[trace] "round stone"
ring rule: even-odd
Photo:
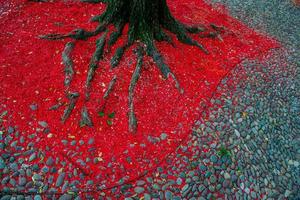
[[[210,183],[214,184],[215,182],[216,184],[217,179],[215,175],[212,175],[210,178]]]
[[[216,155],[211,155],[210,157],[210,161],[214,163],[217,163],[218,159]]]
[[[42,200],[42,199],[40,195],[35,195],[34,198],[34,200]]]
[[[182,180],[179,176],[176,180],[176,184],[179,185],[181,185],[183,181]]]
[[[202,171],[206,171],[207,169],[208,168],[204,165],[200,165],[199,169]]]
[[[137,194],[139,194],[143,192],[144,192],[144,188],[142,187],[135,187],[134,190]]]
[[[231,177],[229,173],[225,172],[224,175],[225,180],[226,179],[230,179]]]

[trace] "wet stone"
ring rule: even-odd
[[[16,200],[24,200],[26,198],[22,195],[17,195]]]
[[[135,186],[134,191],[138,194],[139,194],[143,192],[144,190],[144,188],[142,187],[138,187],[140,186],[136,187]]]
[[[41,181],[42,179],[41,175],[37,174],[34,174],[32,177],[33,180],[36,181]]]
[[[64,192],[68,189],[69,185],[69,182],[67,181],[66,180],[62,187],[62,192]]]
[[[64,181],[65,175],[65,173],[63,172],[60,174],[59,174],[58,178],[57,176],[56,187],[60,187]]]
[[[205,174],[205,177],[208,178],[212,175],[212,172],[211,171],[207,171]]]
[[[39,121],[38,124],[44,128],[48,127],[48,126],[47,122],[43,121]]]
[[[251,197],[255,199],[257,198],[256,192],[252,191],[251,193]]]
[[[94,181],[93,183],[93,180],[88,180],[87,183],[87,185],[93,185]]]
[[[5,162],[2,158],[1,156],[0,159],[0,169],[4,169],[6,166]]]
[[[14,132],[14,128],[10,126],[9,125],[7,132],[9,133],[7,134],[12,134]]]
[[[182,196],[184,197],[188,194],[191,189],[190,185],[188,184],[186,184],[186,186],[185,184],[181,190]]]
[[[55,194],[57,191],[58,190],[54,188],[50,188],[49,191],[50,194]]]
[[[200,165],[199,169],[204,172],[205,171],[207,170],[207,167],[204,165]]]
[[[162,189],[161,188],[157,183],[155,183],[152,185],[153,189],[158,190]]]
[[[144,193],[144,200],[151,200],[151,195],[147,193]]]
[[[28,192],[33,193],[37,193],[39,191],[35,188],[30,188],[29,187]]]
[[[216,184],[217,179],[215,175],[212,175],[210,178],[210,183],[214,184],[215,182]]]
[[[11,199],[11,195],[6,195],[2,196],[0,200],[10,200]]]
[[[94,143],[94,138],[91,138],[88,140],[88,144],[91,145]]]
[[[14,162],[10,164],[9,167],[12,171],[18,171],[18,164],[15,162]]]
[[[168,200],[174,199],[173,198],[173,193],[167,190],[165,193],[165,199]]]
[[[165,140],[168,136],[166,133],[162,133],[160,136],[161,140]]]
[[[46,166],[45,166],[40,170],[44,173],[48,173],[49,172],[49,168]]]
[[[32,111],[38,110],[36,109],[38,108],[37,104],[32,104],[29,106]]]
[[[33,176],[32,175],[32,171],[29,167],[27,170],[26,168],[26,175],[29,177]]]
[[[27,178],[23,177],[20,176],[18,181],[18,185],[23,186],[25,185],[27,180],[25,179]]]
[[[1,184],[4,185],[8,183],[10,179],[10,178],[11,177],[7,176],[5,177],[1,180]]]
[[[72,195],[68,194],[64,194],[60,196],[59,199],[60,200],[72,200],[73,199]]]
[[[38,164],[34,164],[32,167],[32,170],[36,172],[39,171],[39,167]]]
[[[39,195],[35,195],[34,198],[34,200],[42,200],[42,197]]]
[[[218,159],[216,155],[211,155],[210,157],[210,161],[214,163],[217,163]]]
[[[142,180],[138,180],[136,184],[139,186],[141,186],[145,184],[146,182]]]
[[[231,177],[229,173],[227,172],[224,173],[224,178],[226,179],[230,179]]]

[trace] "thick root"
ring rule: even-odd
[[[133,133],[135,133],[137,128],[137,120],[134,111],[134,106],[133,102],[134,98],[134,90],[137,82],[140,76],[143,60],[142,48],[140,47],[138,47],[137,52],[137,62],[136,67],[131,79],[129,89],[129,94],[128,98],[129,102],[129,111],[128,115],[129,125],[129,131]]]
[[[91,59],[89,66],[86,83],[86,95],[85,93],[86,100],[88,100],[90,96],[89,89],[90,91],[90,85],[92,80],[94,76],[94,74],[97,68],[98,68],[98,64],[103,55],[105,42],[106,37],[107,33],[106,31],[96,42],[96,49]]]

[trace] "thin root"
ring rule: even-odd
[[[109,83],[108,88],[104,94],[103,99],[107,99],[109,95],[113,89],[117,79],[117,77],[115,74],[112,79]]]
[[[74,108],[79,96],[79,93],[77,92],[72,92],[67,95],[67,96],[69,100],[69,103],[63,114],[62,118],[61,119],[64,124],[65,122],[69,117],[71,113]]]
[[[67,86],[69,86],[73,78],[74,73],[73,66],[73,62],[70,57],[71,51],[73,50],[74,46],[74,42],[68,42],[65,46],[65,47],[62,53],[62,61],[65,67],[64,69],[65,75],[64,85]]]
[[[81,115],[80,125],[81,127],[83,126],[87,126],[92,127],[93,125],[93,124],[90,118],[86,107],[85,106],[82,108]]]

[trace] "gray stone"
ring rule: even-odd
[[[34,174],[32,177],[33,180],[36,181],[41,181],[42,179],[41,175],[37,174]]]
[[[39,195],[35,195],[34,198],[34,200],[42,200],[42,197]]]
[[[21,177],[20,175],[18,182],[18,185],[23,186],[25,185],[27,181],[25,177]]]
[[[38,110],[36,109],[38,108],[37,104],[32,104],[29,106],[32,111]]]
[[[48,126],[47,122],[43,121],[38,121],[38,124],[44,128],[48,127]]]
[[[59,199],[60,200],[72,200],[72,198],[73,200],[72,195],[68,194],[64,194],[60,196]]]
[[[216,155],[211,155],[210,157],[210,161],[214,163],[217,163],[218,159]]]
[[[138,187],[140,186],[136,187],[135,186],[134,191],[138,194],[139,194],[143,192],[144,192],[144,188],[142,187]]]
[[[56,181],[56,187],[60,187],[64,181],[65,176],[65,172],[61,172],[63,173],[60,173]]]
[[[215,182],[216,184],[217,179],[215,175],[212,175],[210,178],[210,183],[214,184]]]
[[[1,156],[0,158],[0,168],[1,170],[5,168],[6,166],[5,162],[2,158]]]

